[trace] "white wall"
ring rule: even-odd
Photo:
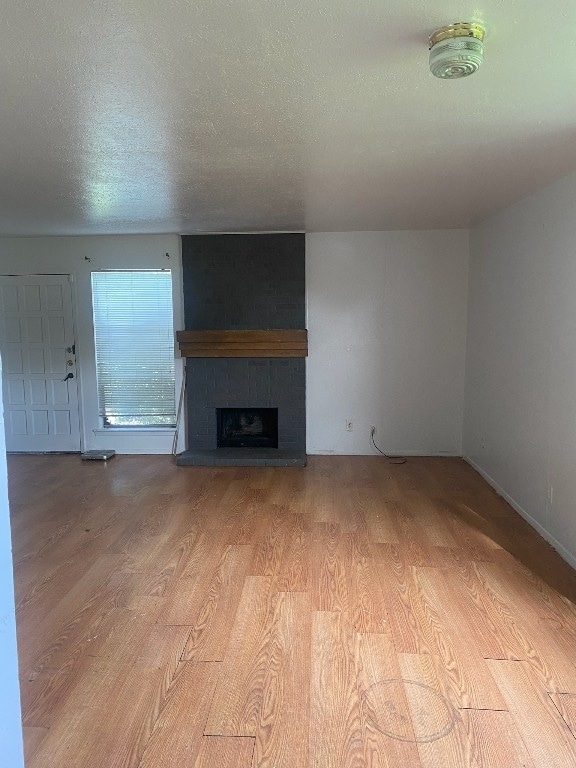
[[[571,563],[576,566],[576,353],[576,177],[575,173],[480,224],[471,233],[471,258],[464,451],[468,458]]]
[[[26,238],[0,238],[0,274],[31,274],[60,273],[74,275],[76,346],[81,403],[81,421],[82,449],[114,448],[120,453],[171,453],[173,430],[107,432],[99,428],[91,299],[91,271],[106,269],[172,268],[175,330],[183,329],[182,287],[180,237],[176,235],[139,235],[132,236],[52,237]],[[178,397],[182,373],[182,361],[178,356],[176,363]],[[185,440],[181,437],[178,450],[183,450]]]
[[[2,681],[0,685],[0,748],[1,754],[0,763],[11,768],[24,768],[23,756],[18,669],[14,602],[12,560],[7,485],[7,478],[3,412],[0,407],[0,666]]]
[[[314,233],[306,236],[307,317],[309,333],[309,356],[307,362],[307,448],[309,453],[370,454],[369,430],[373,423],[377,428],[376,441],[385,452],[408,454],[461,454],[464,380],[468,259],[468,231],[447,231]],[[353,432],[345,431],[346,419],[353,420]]]

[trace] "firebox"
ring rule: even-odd
[[[278,448],[278,408],[217,408],[217,447],[255,447]]]

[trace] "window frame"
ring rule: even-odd
[[[99,427],[96,431],[100,433],[112,431],[172,432],[176,429],[177,387],[177,375],[175,355],[174,322],[173,272],[171,268],[151,267],[145,268],[102,269],[91,271],[92,326],[96,382],[97,406]],[[106,344],[101,335],[105,327],[98,316],[99,304],[105,303],[105,293],[98,284],[99,277],[107,275],[120,275],[140,277],[145,274],[165,274],[167,279],[160,297],[160,303],[164,302],[163,312],[169,311],[169,317],[164,315],[164,322],[157,327],[159,334],[165,334],[161,344],[162,350],[158,352],[158,357],[151,359],[155,365],[169,364],[170,375],[166,376],[165,370],[161,375],[161,382],[158,388],[170,389],[169,414],[149,413],[147,419],[140,418],[147,414],[131,413],[106,414],[107,407],[102,385],[102,369],[105,365],[99,352]],[[109,423],[108,418],[122,420],[135,419],[129,423]],[[135,403],[140,400],[137,388],[133,398]],[[132,312],[132,330],[136,324],[133,318],[138,313]],[[146,324],[151,325],[143,320],[142,329],[146,334]],[[135,342],[131,339],[130,348],[134,351]],[[109,349],[115,349],[108,337]],[[151,310],[145,301],[143,309]],[[136,370],[133,365],[132,374]],[[126,310],[127,317],[131,314]]]

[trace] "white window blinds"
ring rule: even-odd
[[[92,273],[93,308],[99,406],[99,413],[105,426],[155,426],[175,424],[175,394],[172,283],[170,270],[143,270],[139,271],[105,271]]]

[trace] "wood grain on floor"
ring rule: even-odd
[[[28,768],[393,768],[567,768],[576,764],[576,574],[463,460],[445,458],[412,458],[396,466],[379,457],[310,457],[307,468],[238,468],[178,467],[166,456],[119,456],[109,463],[81,462],[77,456],[11,456],[9,471],[24,735]]]

